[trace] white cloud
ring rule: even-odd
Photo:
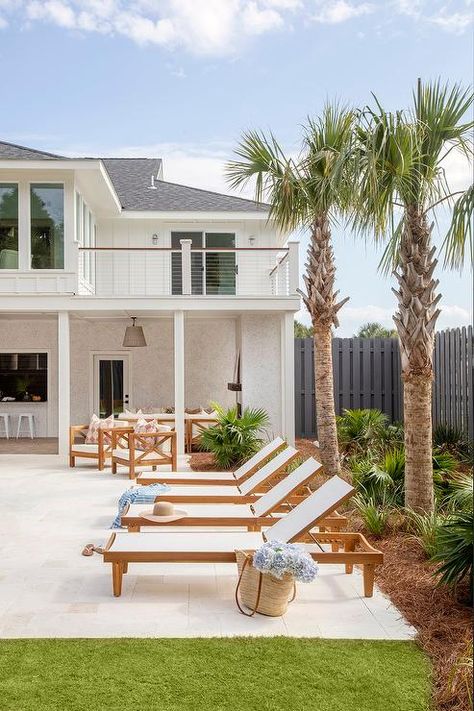
[[[313,18],[317,22],[325,24],[336,24],[350,20],[360,16],[372,13],[375,9],[374,5],[368,3],[352,4],[344,0],[336,0],[331,2],[325,2],[321,9]]]
[[[473,175],[473,166],[464,153],[458,150],[452,150],[446,157],[442,164],[445,171],[447,182],[452,192],[466,189],[472,183]]]
[[[0,29],[2,29],[8,26],[8,24],[6,20],[0,16]]]
[[[47,0],[47,2],[42,2],[39,0],[34,0],[27,5],[27,17],[31,20],[48,20],[62,27],[73,29],[76,25],[76,17],[74,12],[70,6],[59,0]]]
[[[455,34],[461,34],[473,23],[474,17],[473,12],[455,12],[450,14],[443,12],[438,15],[430,18],[431,22],[438,26],[442,29]]]
[[[256,2],[250,2],[244,7],[243,16],[243,23],[246,30],[249,34],[261,34],[270,30],[282,27],[283,25],[283,18],[278,12],[270,8],[264,9],[260,9]]]

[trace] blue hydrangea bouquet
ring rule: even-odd
[[[253,560],[253,564],[256,569],[263,573],[268,573],[280,580],[286,575],[291,575],[298,582],[308,583],[313,581],[318,573],[318,566],[300,544],[283,543],[276,541],[271,541],[264,544],[254,553]]]

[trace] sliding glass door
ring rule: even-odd
[[[196,295],[203,295],[236,294],[236,276],[237,272],[236,253],[232,252],[206,251],[214,249],[235,249],[235,233],[171,232],[171,247],[175,250],[181,250],[181,239],[191,239],[191,250],[198,250],[205,249],[205,252],[191,252],[191,294]],[[172,272],[171,276],[172,294],[182,295],[182,256],[180,252],[172,252]]]

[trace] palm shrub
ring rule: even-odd
[[[474,491],[472,474],[466,474],[458,473],[453,475],[448,484],[446,493],[442,502],[443,507],[450,511],[456,512],[465,511],[472,511]]]
[[[471,443],[462,430],[446,424],[438,424],[433,432],[433,447],[442,452],[447,452],[460,459],[469,461],[472,456],[472,447]]]
[[[362,452],[367,455],[372,451],[379,449],[384,433],[388,426],[388,418],[382,411],[375,409],[346,409],[341,416],[337,416],[337,424],[338,436],[341,447],[346,453]]]
[[[474,516],[472,510],[468,512],[462,512],[452,515],[444,524],[439,527],[437,535],[437,551],[432,560],[440,564],[435,574],[438,578],[438,586],[456,587],[467,578],[469,582],[470,600],[472,604],[473,592],[472,572],[474,549],[473,543],[474,539]]]
[[[368,532],[376,536],[382,536],[387,526],[390,513],[390,506],[388,501],[383,505],[372,497],[366,497],[359,494],[354,499],[355,506],[359,513]]]
[[[414,511],[407,510],[408,530],[413,533],[413,537],[420,545],[428,558],[431,559],[438,552],[438,534],[440,526],[444,523],[444,517],[436,511],[426,514],[421,514]]]
[[[200,449],[213,453],[218,468],[226,469],[239,464],[257,452],[263,443],[260,434],[269,423],[268,415],[264,409],[245,408],[239,418],[236,406],[225,410],[213,402],[214,409],[217,414],[217,423],[211,427],[203,428],[200,440]]]

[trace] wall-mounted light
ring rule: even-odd
[[[152,237],[152,244],[156,246],[158,243],[158,236],[157,234],[153,234]]]
[[[248,242],[250,246],[254,246],[255,242],[255,237],[256,236],[252,235],[248,237]]]

